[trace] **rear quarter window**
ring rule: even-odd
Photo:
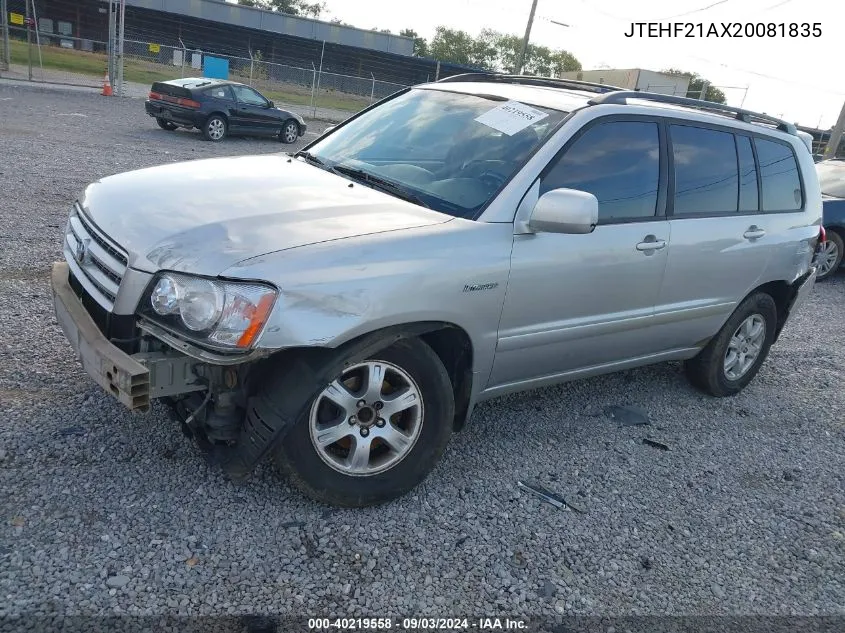
[[[758,138],[754,139],[760,170],[760,175],[762,183],[762,210],[771,212],[782,211],[797,211],[803,209],[803,194],[798,166],[793,149],[789,145],[775,141]]]
[[[205,94],[212,98],[223,99],[231,99],[231,94],[229,88],[226,86],[217,86],[209,89],[205,91]]]

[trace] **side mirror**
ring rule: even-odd
[[[598,223],[598,200],[593,194],[578,190],[561,188],[548,191],[537,200],[528,223],[529,228],[536,232],[546,232],[572,234],[587,234],[592,232]]]
[[[274,102],[272,101],[268,101],[267,103],[267,107],[270,108],[274,108],[275,106]]]

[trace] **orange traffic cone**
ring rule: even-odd
[[[108,73],[106,73],[104,78],[104,82],[102,92],[102,96],[112,96],[113,94],[112,88],[109,79]]]

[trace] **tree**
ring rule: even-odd
[[[579,60],[571,53],[565,50],[558,50],[553,54],[552,61],[553,76],[559,76],[565,72],[578,71],[582,70],[582,66]]]
[[[438,26],[429,44],[412,29],[403,29],[399,34],[415,38],[414,54],[430,56],[441,61],[470,66],[492,71],[515,72],[521,51],[523,39],[519,34],[504,34],[488,28],[482,29],[477,37],[464,31]],[[573,54],[564,50],[529,44],[526,54],[523,73],[544,76],[552,76],[562,72],[581,69],[581,64]]]
[[[335,17],[330,19],[330,23],[337,25],[346,26],[352,26],[352,25],[343,21],[339,18]]]
[[[317,18],[326,7],[324,2],[316,2],[312,3],[305,0],[238,0],[238,4],[248,6],[300,16],[307,16]]]
[[[413,55],[421,57],[425,57],[429,56],[428,43],[425,38],[421,37],[414,29],[404,29],[399,32],[400,36],[410,37],[414,39]]]
[[[686,96],[691,98],[702,99],[701,94],[704,88],[704,84],[707,80],[695,73],[686,72],[678,69],[670,68],[660,72],[668,75],[689,77],[690,80]],[[723,91],[709,84],[708,80],[708,85],[704,96],[704,100],[716,103],[726,104],[726,97]]]

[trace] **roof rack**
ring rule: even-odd
[[[579,90],[601,93],[608,93],[614,91],[624,91],[623,88],[609,85],[575,80],[541,77],[536,76],[478,72],[454,75],[441,79],[436,83],[453,82],[495,82]]]
[[[798,137],[797,129],[795,125],[771,116],[721,104],[683,97],[646,92],[630,91],[617,91],[603,94],[593,98],[589,101],[589,105],[608,104],[626,105],[628,99],[637,99],[684,106],[717,114],[730,114],[736,119],[747,123],[758,122],[773,124],[780,130]]]

